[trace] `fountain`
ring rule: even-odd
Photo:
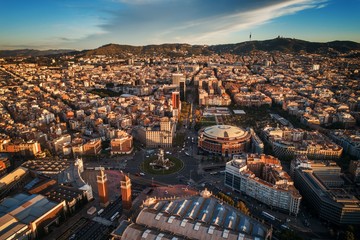
[[[161,170],[166,169],[164,170],[169,170],[169,168],[174,166],[174,163],[167,158],[165,160],[164,154],[164,150],[160,148],[159,151],[160,152],[156,155],[159,157],[149,164],[151,165],[154,170]]]

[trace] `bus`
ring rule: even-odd
[[[111,218],[110,220],[113,221],[119,216],[119,212],[116,212]]]
[[[284,224],[283,223],[280,227],[283,229],[288,230],[292,230],[289,228],[290,227]]]
[[[96,212],[96,208],[93,206],[92,207],[88,209],[87,213],[88,215],[92,215]]]
[[[104,212],[104,209],[103,208],[101,209],[97,212],[97,215],[99,215]]]
[[[275,216],[272,215],[264,211],[263,210],[261,214],[265,217],[269,219],[274,220],[276,219]]]

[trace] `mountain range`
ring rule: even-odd
[[[25,49],[21,49],[17,50],[0,50],[0,57],[4,58],[5,57],[30,57],[47,56],[51,55],[64,54],[72,52],[77,52],[76,50],[64,49],[60,49],[56,50],[56,49],[45,50]]]
[[[12,50],[0,50],[0,57],[32,56],[30,57],[69,54],[82,56],[103,55],[110,55],[125,58],[133,55],[148,56],[163,56],[174,57],[178,56],[207,55],[214,53],[222,54],[231,53],[241,55],[255,50],[268,51],[278,51],[286,53],[297,53],[302,51],[310,53],[348,53],[355,50],[360,50],[360,43],[349,41],[335,41],[323,43],[317,42],[312,42],[296,39],[278,37],[270,40],[256,41],[248,41],[234,44],[204,45],[176,44],[165,44],[155,45],[137,46],[114,44],[108,44],[95,49],[79,51],[62,49],[58,50],[47,50],[43,51],[30,49]]]

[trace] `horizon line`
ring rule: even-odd
[[[124,43],[108,43],[92,48],[77,49],[65,48],[37,48],[28,47],[20,48],[22,47],[10,49],[2,48],[0,45],[0,51],[17,51],[24,50],[45,51],[49,51],[53,50],[54,51],[59,50],[80,51],[85,51],[97,49],[108,45],[118,45],[136,47],[152,46],[170,45],[174,45],[178,44],[180,45],[201,46],[208,46],[229,45],[233,45],[242,43],[253,42],[266,41],[278,39],[288,39],[297,40],[314,43],[321,43],[342,42],[352,42],[360,44],[360,42],[359,42],[352,40],[341,40],[335,39],[337,40],[323,41],[313,41],[295,38],[287,37],[274,37],[276,38],[250,40],[238,42],[230,43],[205,44],[195,44],[176,42],[170,43],[172,42],[156,43],[158,44],[152,43],[141,45],[135,45]]]

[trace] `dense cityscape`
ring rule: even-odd
[[[0,240],[356,240],[360,237],[360,0],[312,0],[93,0],[29,1],[1,1],[0,29]]]
[[[359,236],[354,227],[360,224],[360,192],[358,186],[360,179],[360,137],[359,132],[360,110],[359,59],[348,54],[290,53],[255,50],[244,54],[217,54],[169,57],[164,54],[149,56],[130,54],[125,58],[110,54],[97,54],[69,53],[37,57],[7,57],[1,59],[1,122],[0,239],[260,239],[346,239],[346,235]],[[174,45],[170,53],[181,51]]]

